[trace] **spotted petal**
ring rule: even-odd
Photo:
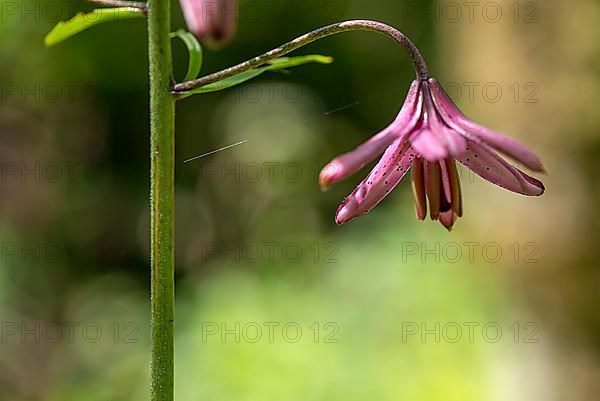
[[[517,193],[532,196],[538,196],[543,194],[545,190],[543,183],[536,179],[531,177],[509,164],[504,160],[486,147],[475,143],[471,141],[467,141],[467,151],[465,155],[458,160],[474,172],[488,181],[501,187]]]
[[[457,121],[464,131],[475,135],[492,148],[502,153],[528,168],[534,171],[540,172],[544,172],[545,170],[539,158],[532,152],[523,145],[517,141],[467,119],[461,119]]]
[[[326,188],[331,185],[343,180],[357,172],[377,157],[398,138],[408,134],[415,126],[421,113],[422,101],[422,97],[420,89],[420,81],[415,80],[411,85],[405,102],[399,114],[393,123],[381,132],[370,139],[355,149],[334,159],[323,168],[320,174],[319,181],[322,188]]]
[[[460,131],[472,141],[485,144],[511,158],[529,168],[535,171],[543,172],[544,168],[540,160],[535,154],[522,144],[515,140],[474,122],[464,115],[456,106],[438,82],[433,78],[428,81],[434,102],[447,124],[453,126]]]
[[[416,154],[406,139],[399,138],[387,149],[382,158],[372,171],[344,201],[340,206],[336,214],[336,223],[341,224],[346,223],[358,217],[367,213],[378,204],[394,189],[411,167],[412,163],[416,156]]]

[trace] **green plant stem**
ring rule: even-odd
[[[350,20],[329,25],[312,31],[263,54],[236,65],[206,76],[197,79],[176,84],[173,88],[174,95],[180,96],[187,91],[205,86],[258,67],[275,59],[285,55],[297,49],[322,38],[340,33],[352,31],[371,31],[386,35],[400,44],[407,53],[413,64],[418,80],[426,80],[430,78],[429,70],[420,52],[411,40],[400,31],[389,25],[380,22],[368,20]]]
[[[170,0],[148,0],[148,11],[149,71],[150,77],[150,113],[151,205],[150,215],[151,239],[151,401],[172,401],[174,396],[174,226],[174,127],[175,102],[170,92],[172,72],[170,37]]]

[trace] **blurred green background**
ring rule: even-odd
[[[228,47],[205,51],[204,74],[244,60],[321,25],[352,18],[376,19],[397,26],[417,43],[435,75],[470,117],[520,140],[540,155],[547,168],[547,192],[542,198],[526,198],[503,191],[462,170],[466,212],[451,235],[436,223],[415,221],[409,185],[405,181],[371,214],[341,228],[332,221],[337,206],[366,171],[322,194],[315,179],[322,165],[381,130],[395,117],[413,74],[404,53],[393,42],[372,33],[347,33],[319,41],[294,54],[319,53],[335,57],[333,65],[306,65],[289,72],[271,73],[239,88],[180,101],[177,112],[177,232],[176,393],[177,400],[565,400],[595,400],[600,392],[599,270],[596,253],[600,222],[594,211],[600,197],[600,116],[596,97],[600,89],[600,55],[598,48],[600,4],[597,0],[561,1],[478,2],[373,0],[241,0],[238,33]],[[55,23],[94,6],[83,2],[1,0],[0,7],[0,216],[0,400],[148,400],[149,328],[148,216],[149,162],[146,37],[144,20],[104,24],[47,50],[42,39]],[[185,73],[186,53],[182,43],[173,42],[177,79]],[[241,140],[248,143],[185,165],[186,159]],[[184,27],[178,3],[173,3],[174,27]]]

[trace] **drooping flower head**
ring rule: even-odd
[[[461,188],[455,161],[458,161],[486,180],[508,190],[528,196],[538,196],[544,193],[543,183],[508,163],[495,152],[500,152],[534,171],[543,172],[543,167],[538,157],[520,143],[473,122],[463,115],[436,80],[430,79],[412,81],[405,103],[395,121],[385,129],[354,150],[335,158],[320,173],[320,185],[325,188],[352,175],[383,153],[383,157],[370,173],[344,201],[337,210],[336,219],[337,224],[346,223],[369,212],[388,195],[408,172],[412,170],[412,185],[417,217],[423,221],[426,217],[428,208],[432,220],[439,220],[449,231],[463,212]]]
[[[216,44],[226,42],[234,33],[237,22],[237,0],[180,0],[180,3],[188,29],[198,38],[210,44]]]

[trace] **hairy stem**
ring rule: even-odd
[[[148,27],[150,90],[150,124],[151,194],[150,198],[151,254],[151,401],[172,401],[174,386],[174,190],[174,125],[175,103],[170,90],[172,71],[170,36],[170,0],[148,0]]]
[[[257,67],[315,41],[325,37],[339,33],[359,30],[372,31],[384,34],[393,39],[403,47],[408,54],[414,66],[418,80],[427,80],[430,76],[425,61],[417,48],[403,33],[388,25],[379,22],[367,20],[352,20],[330,25],[313,31],[284,44],[277,48],[239,64],[234,66],[198,79],[177,84],[172,88],[175,95],[210,84]]]

